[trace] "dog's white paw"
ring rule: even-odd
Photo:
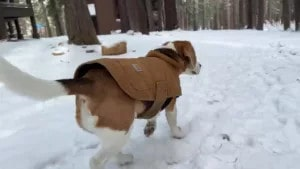
[[[119,153],[117,156],[117,160],[118,164],[122,166],[123,165],[127,165],[133,163],[133,160],[134,158],[132,154],[127,154]]]
[[[99,169],[98,163],[96,159],[95,158],[91,158],[89,162],[90,168],[91,169]]]
[[[184,138],[186,135],[186,134],[181,128],[177,126],[178,127],[174,127],[171,131],[171,135],[172,133],[173,138],[180,139]]]

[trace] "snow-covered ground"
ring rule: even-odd
[[[159,117],[157,130],[152,137],[146,138],[143,134],[144,120],[135,121],[134,128],[130,141],[125,148],[126,152],[134,153],[135,159],[132,165],[119,167],[116,163],[111,162],[107,165],[107,169],[216,169],[299,169],[300,159],[300,34],[292,32],[268,31],[264,32],[246,31],[206,31],[192,32],[180,31],[151,33],[151,36],[137,35],[121,35],[99,36],[100,40],[107,44],[122,40],[127,40],[129,53],[122,56],[127,57],[142,56],[149,50],[158,46],[166,41],[178,39],[190,40],[194,44],[199,60],[203,66],[200,76],[182,76],[183,95],[178,101],[179,123],[188,134],[186,138],[179,140],[171,139],[165,118],[163,114]],[[16,95],[8,90],[0,82],[0,169],[88,169],[88,160],[97,150],[99,143],[97,138],[79,129],[75,121],[74,104],[74,96],[66,96],[43,102],[39,102]],[[89,46],[85,48],[66,44],[66,36],[52,39],[28,40],[17,42],[0,42],[0,57],[4,57],[23,70],[43,79],[55,79],[72,77],[73,72],[78,65],[85,61],[101,57],[100,46]],[[56,50],[63,50],[66,54],[62,56],[54,56],[50,54]],[[85,49],[95,49],[97,53],[85,53]]]

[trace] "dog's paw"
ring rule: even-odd
[[[154,132],[156,128],[156,122],[147,122],[147,123],[144,129],[144,135],[147,137],[151,136]]]
[[[117,156],[117,161],[119,165],[124,166],[122,165],[127,165],[133,163],[133,160],[134,158],[132,154],[127,154],[119,153]]]
[[[99,169],[98,163],[96,159],[95,158],[91,158],[89,162],[90,168],[91,169]]]
[[[180,127],[176,127],[172,129],[171,132],[173,138],[180,139],[184,138],[186,135],[186,134]]]

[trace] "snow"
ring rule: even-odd
[[[88,9],[91,16],[95,16],[96,15],[95,4],[88,4]]]
[[[199,76],[181,75],[183,94],[178,101],[178,120],[183,129],[187,132],[187,136],[181,140],[172,139],[164,115],[160,115],[157,129],[152,137],[146,138],[143,134],[144,120],[136,120],[130,141],[123,151],[133,153],[135,159],[132,165],[120,167],[114,162],[110,162],[106,168],[115,169],[119,168],[142,169],[258,169],[299,169],[300,156],[300,34],[295,32],[269,31],[260,32],[247,30],[241,31],[203,31],[191,32],[178,30],[167,32],[154,32],[149,36],[137,34],[132,35],[118,34],[99,37],[102,42],[108,44],[124,40],[128,43],[128,53],[121,57],[135,57],[144,55],[147,51],[154,48],[167,41],[178,39],[189,40],[194,44],[202,69]],[[81,130],[75,122],[74,103],[74,96],[66,96],[42,102],[38,102],[17,95],[9,91],[0,82],[0,169],[88,169],[89,158],[96,152],[99,141],[96,137]],[[0,42],[0,55],[21,69],[43,79],[55,79],[72,77],[74,70],[80,63],[101,57],[100,46],[94,45],[86,48],[66,44],[67,37],[59,37],[36,40],[28,40],[16,42]],[[65,55],[53,56],[52,51],[64,51]],[[96,53],[85,53],[89,49],[94,49]]]

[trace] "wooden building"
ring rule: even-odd
[[[32,28],[32,37],[35,38],[39,38],[36,27],[36,22],[34,17],[34,13],[32,7],[31,0],[26,0],[24,4],[18,3],[14,3],[14,0],[0,0],[0,39],[5,39],[9,36],[11,37],[15,36],[14,33],[14,29],[15,29],[17,33],[16,37],[19,39],[23,39],[23,34],[22,34],[18,19],[19,18],[25,17],[29,17],[31,22]]]
[[[120,20],[118,12],[118,5],[117,0],[87,0],[88,7],[96,30],[97,34],[109,34],[112,32],[111,31],[120,29]]]

